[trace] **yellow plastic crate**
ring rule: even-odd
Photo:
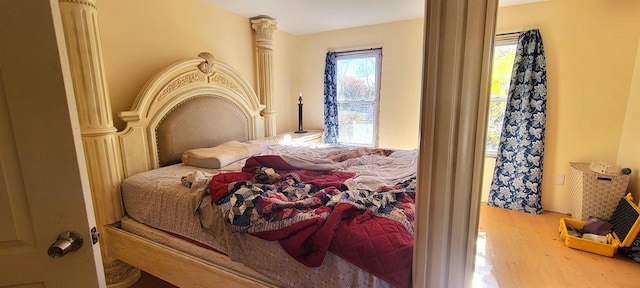
[[[627,247],[631,245],[640,230],[640,217],[636,216],[640,213],[640,209],[633,202],[631,194],[629,194],[623,198],[627,203],[636,213],[635,219],[632,219],[633,223],[628,231],[626,230],[616,232],[616,226],[613,231],[607,235],[607,243],[602,243],[574,236],[569,235],[567,225],[580,230],[584,227],[586,221],[569,218],[561,218],[560,220],[559,227],[560,237],[568,247],[601,255],[611,257],[613,257],[619,247]],[[625,231],[626,233],[625,237],[622,242],[617,234],[624,235]],[[627,227],[620,227],[617,229],[627,229]],[[616,208],[617,210],[622,208]]]

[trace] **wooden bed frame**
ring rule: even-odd
[[[123,163],[123,170],[126,177],[145,171],[158,168],[160,163],[158,147],[158,128],[168,114],[172,113],[185,103],[204,97],[220,100],[218,104],[227,106],[222,110],[238,110],[247,122],[241,123],[227,123],[219,126],[236,125],[247,128],[247,139],[232,139],[236,140],[250,140],[264,137],[264,120],[260,113],[264,106],[250,87],[232,68],[216,60],[210,53],[200,53],[198,58],[179,61],[159,73],[148,82],[137,97],[132,109],[118,114],[127,124],[126,128],[117,134]],[[234,287],[273,286],[260,280],[237,276],[229,269],[203,260],[169,247],[151,241],[118,228],[117,223],[106,228],[109,249],[112,256],[180,287],[206,287],[206,283],[224,283]],[[205,131],[209,133],[190,133],[190,139],[179,139],[187,143],[198,143],[201,137],[215,135],[215,131]],[[195,148],[183,143],[175,153],[181,153],[186,149]],[[225,115],[208,115],[212,118],[201,121],[212,121]],[[184,137],[189,135],[180,134],[175,137]]]
[[[251,140],[264,137],[264,120],[260,113],[264,107],[246,81],[241,78],[237,72],[227,65],[218,61],[209,53],[200,53],[198,58],[182,60],[161,71],[146,84],[136,99],[132,109],[118,114],[128,125],[118,135],[123,167],[124,177],[160,167],[162,154],[158,145],[161,138],[174,137],[175,142],[182,141],[171,148],[173,153],[179,155],[203,141],[210,141],[211,146],[230,140]],[[188,254],[146,239],[118,228],[118,222],[106,228],[107,246],[112,256],[180,287],[206,287],[212,283],[224,283],[230,287],[276,287],[263,281],[238,276],[230,269],[195,257]],[[215,113],[201,115],[206,118],[187,119],[179,118],[180,125],[173,125],[173,131],[165,131],[163,136],[159,137],[160,129],[168,115],[185,112],[189,118],[196,116],[180,109],[191,101],[199,101],[203,99],[214,102],[220,110]],[[180,133],[184,129],[199,122],[215,123],[213,119],[217,119],[219,125],[208,125],[209,130]],[[238,136],[215,137],[218,133],[215,129],[246,130]],[[235,119],[226,123],[219,123],[221,117],[228,118],[219,113],[234,113]],[[184,245],[197,247],[184,240]]]

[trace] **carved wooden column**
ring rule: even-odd
[[[265,119],[265,136],[274,136],[277,134],[276,127],[276,120],[275,101],[273,93],[273,40],[272,35],[274,30],[278,28],[275,19],[267,16],[262,15],[251,18],[252,27],[256,32],[257,61],[258,95],[265,106],[262,115]]]
[[[121,160],[118,148],[116,134],[117,129],[113,125],[111,106],[106,83],[98,25],[97,12],[95,0],[59,0],[71,72],[77,107],[84,150],[89,177],[94,209],[98,231],[103,238],[108,234],[104,233],[104,226],[119,221],[123,214],[120,193],[120,183],[123,177]],[[127,287],[134,283],[140,276],[140,270],[110,256],[106,239],[101,239],[100,243],[107,284],[111,287]]]

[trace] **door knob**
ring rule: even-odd
[[[56,242],[49,247],[48,251],[48,255],[53,258],[58,258],[63,256],[71,252],[78,250],[82,246],[83,242],[81,235],[75,232],[67,231],[60,234],[57,238]]]

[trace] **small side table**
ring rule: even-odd
[[[278,135],[278,137],[281,137],[282,141],[286,142],[288,141],[299,142],[320,143],[324,143],[324,132],[321,130],[309,130],[305,133],[296,133],[293,131],[285,133]]]
[[[305,133],[296,133],[293,131],[280,134],[273,136],[255,140],[253,140],[254,142],[263,143],[263,144],[268,143],[280,144],[293,143],[324,143],[324,132],[321,130],[309,130]]]

